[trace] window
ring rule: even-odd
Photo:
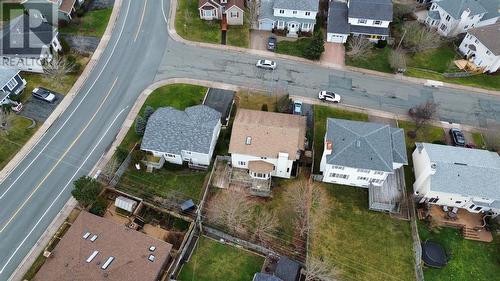
[[[346,179],[350,178],[349,177],[348,175],[343,174],[331,173],[330,176],[331,177]]]
[[[369,175],[370,171],[369,169],[357,169],[357,172],[362,173],[368,173]]]
[[[297,15],[297,11],[296,11],[291,12],[295,15],[296,13]]]
[[[238,18],[239,17],[239,13],[236,11],[231,11],[231,18]]]
[[[376,20],[372,23],[375,25],[381,25],[382,23],[382,21],[378,20]]]
[[[261,159],[265,160],[266,159],[268,158],[266,157],[261,157]]]
[[[284,14],[284,10],[279,10],[280,15],[281,14]]]
[[[486,52],[487,55],[490,55],[491,53],[488,49]]]
[[[307,30],[311,29],[310,28],[310,24],[308,23],[303,23],[302,25],[302,29]]]
[[[431,203],[435,203],[439,201],[439,198],[430,198],[429,201]]]
[[[365,19],[358,19],[358,23],[362,24],[366,24],[367,20]]]
[[[458,204],[462,203],[462,201],[455,201],[456,204]]]
[[[446,17],[446,21],[450,21],[451,18],[448,14]]]
[[[287,168],[287,173],[290,172],[290,168]]]
[[[467,29],[468,27],[468,25],[464,26],[464,29]]]
[[[479,211],[483,208],[479,206],[474,209],[475,211]]]
[[[359,180],[368,181],[369,178],[367,177],[358,176],[357,179]]]
[[[310,16],[310,12],[305,12],[306,17],[307,16]]]
[[[476,39],[474,42],[477,44],[479,41]]]
[[[203,10],[203,16],[206,17],[210,17],[215,16],[215,11],[213,10]]]
[[[475,206],[473,203],[469,208],[469,209],[473,209]]]
[[[372,179],[374,178],[370,179],[370,183],[374,183],[378,184],[383,183],[383,180],[379,179]]]
[[[246,145],[251,145],[252,138],[249,136],[247,136],[246,138],[246,142],[245,140]]]
[[[7,88],[8,86],[9,90],[13,90],[17,85],[18,84],[15,78],[16,77],[12,78],[7,84]]]
[[[173,154],[167,153],[166,156],[172,158],[174,158],[177,157]]]
[[[334,169],[343,170],[344,170],[345,167],[341,166],[337,166],[335,165],[331,167]]]
[[[447,29],[445,24],[441,24],[440,28],[442,31],[446,31],[446,29]]]
[[[382,175],[385,173],[381,171],[375,171],[374,174],[377,175]]]
[[[238,165],[242,166],[246,166],[246,162],[242,161],[238,161]]]

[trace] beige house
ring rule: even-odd
[[[244,15],[244,0],[199,0],[199,4],[198,9],[200,18],[206,20],[221,20],[229,25],[243,25]]]
[[[239,109],[234,121],[229,148],[229,153],[231,153],[231,162],[233,167],[247,169],[251,177],[257,179],[268,179],[274,176],[284,178],[289,178],[294,174],[297,164],[296,162],[300,157],[305,145],[306,123],[306,117],[295,115],[251,110],[243,109]]]

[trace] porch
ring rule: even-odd
[[[431,205],[426,208],[418,209],[418,215],[419,219],[430,218],[435,225],[440,226],[458,228],[462,230],[462,233],[465,239],[487,242],[493,242],[493,237],[491,232],[485,229],[484,214],[480,213],[471,213],[465,209],[459,208],[455,215],[453,213],[451,208],[447,211],[443,210],[443,207],[438,205]]]
[[[483,73],[484,71],[484,67],[479,67],[469,60],[462,59],[460,60],[455,60],[454,63],[460,70],[463,70],[467,72],[476,73]]]
[[[151,173],[153,170],[154,169],[160,169],[163,167],[165,160],[163,157],[154,156],[154,155],[148,152],[141,162],[145,165],[146,165],[147,169],[146,167],[147,172]]]
[[[229,181],[230,185],[234,185],[242,187],[248,188],[251,195],[263,197],[269,197],[271,194],[271,178],[267,179],[258,179],[251,177],[248,170],[239,168],[233,168],[232,169],[231,176]]]

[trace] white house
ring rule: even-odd
[[[221,127],[221,114],[217,111],[205,105],[199,105],[186,108],[184,112],[170,107],[166,107],[157,109],[148,120],[146,128],[141,145],[141,149],[150,153],[154,157],[160,158],[153,160],[148,160],[148,166],[150,165],[154,168],[161,168],[165,161],[171,163],[181,165],[186,162],[192,167],[199,168],[207,168],[211,161],[212,156],[219,134]]]
[[[442,0],[438,1],[434,1],[430,7],[425,22],[429,26],[437,28],[438,33],[447,37],[452,37],[465,32],[471,28],[489,25],[496,23],[500,16],[500,1],[496,0]]]
[[[0,51],[1,60],[0,65],[7,67],[16,68],[23,71],[43,73],[43,65],[44,61],[52,59],[54,53],[63,50],[58,38],[58,34],[57,29],[53,27],[41,19],[33,16],[25,15],[20,15],[4,25],[1,36]]]
[[[13,110],[17,112],[22,109],[22,104],[11,99],[18,98],[26,86],[27,82],[19,75],[20,71],[17,69],[6,67],[0,66],[0,105],[10,104]]]
[[[313,31],[316,23],[316,17],[319,7],[319,0],[261,0],[260,3],[258,19],[258,29],[270,31],[275,29],[278,30],[285,30],[288,37],[297,37],[299,32],[309,33]]]
[[[29,13],[36,13],[43,16],[47,21],[51,22],[52,25],[56,25],[58,20],[69,21],[72,19],[72,15],[76,10],[76,6],[84,2],[80,0],[77,3],[77,0],[22,0],[21,3]],[[57,16],[52,16],[53,13],[57,13]],[[55,21],[51,21],[52,18]]]
[[[299,159],[305,144],[306,118],[302,116],[270,112],[259,111],[243,109],[239,109],[234,120],[229,148],[232,166],[238,168],[248,169],[250,177],[258,179],[268,179],[273,176],[284,178],[290,178],[294,167],[294,162]]]
[[[496,72],[500,67],[500,23],[491,25],[469,29],[459,47],[459,51],[470,61],[476,66],[483,69],[483,72]]]
[[[199,0],[198,10],[200,18],[206,20],[214,20],[214,19],[227,21],[227,25],[243,25],[244,16],[245,10],[244,4],[244,0]]]
[[[412,155],[416,180],[414,184],[414,195],[421,203],[425,202],[438,205],[462,208],[474,213],[490,211],[496,216],[500,213],[500,157],[497,153],[483,150],[425,143],[418,143]]]
[[[389,35],[389,25],[393,19],[393,6],[391,0],[348,0],[347,3],[330,0],[329,7],[327,33],[327,42],[341,43],[345,43],[349,35],[360,36],[364,36],[374,43],[380,40],[386,40]]]

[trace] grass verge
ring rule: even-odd
[[[312,38],[301,38],[295,41],[280,41],[277,43],[276,52],[278,53],[305,58],[304,55],[305,50],[309,48],[311,44]]]
[[[86,12],[82,17],[78,17],[74,18],[71,22],[66,25],[59,28],[59,32],[66,34],[80,35],[87,36],[102,37],[108,24],[108,22],[112,12],[112,8],[108,8],[104,9],[96,10]]]
[[[376,48],[372,48],[371,53],[365,57],[360,58],[356,58],[346,55],[345,60],[346,65],[362,68],[383,72],[390,73],[394,72],[391,67],[388,61],[389,52],[391,48],[387,47],[382,49]]]
[[[17,115],[13,114],[9,116],[10,120],[10,128],[6,131],[0,131],[0,170],[4,168],[8,163],[16,154],[38,129],[38,125],[33,128],[29,129],[28,128],[32,123],[30,120]]]

